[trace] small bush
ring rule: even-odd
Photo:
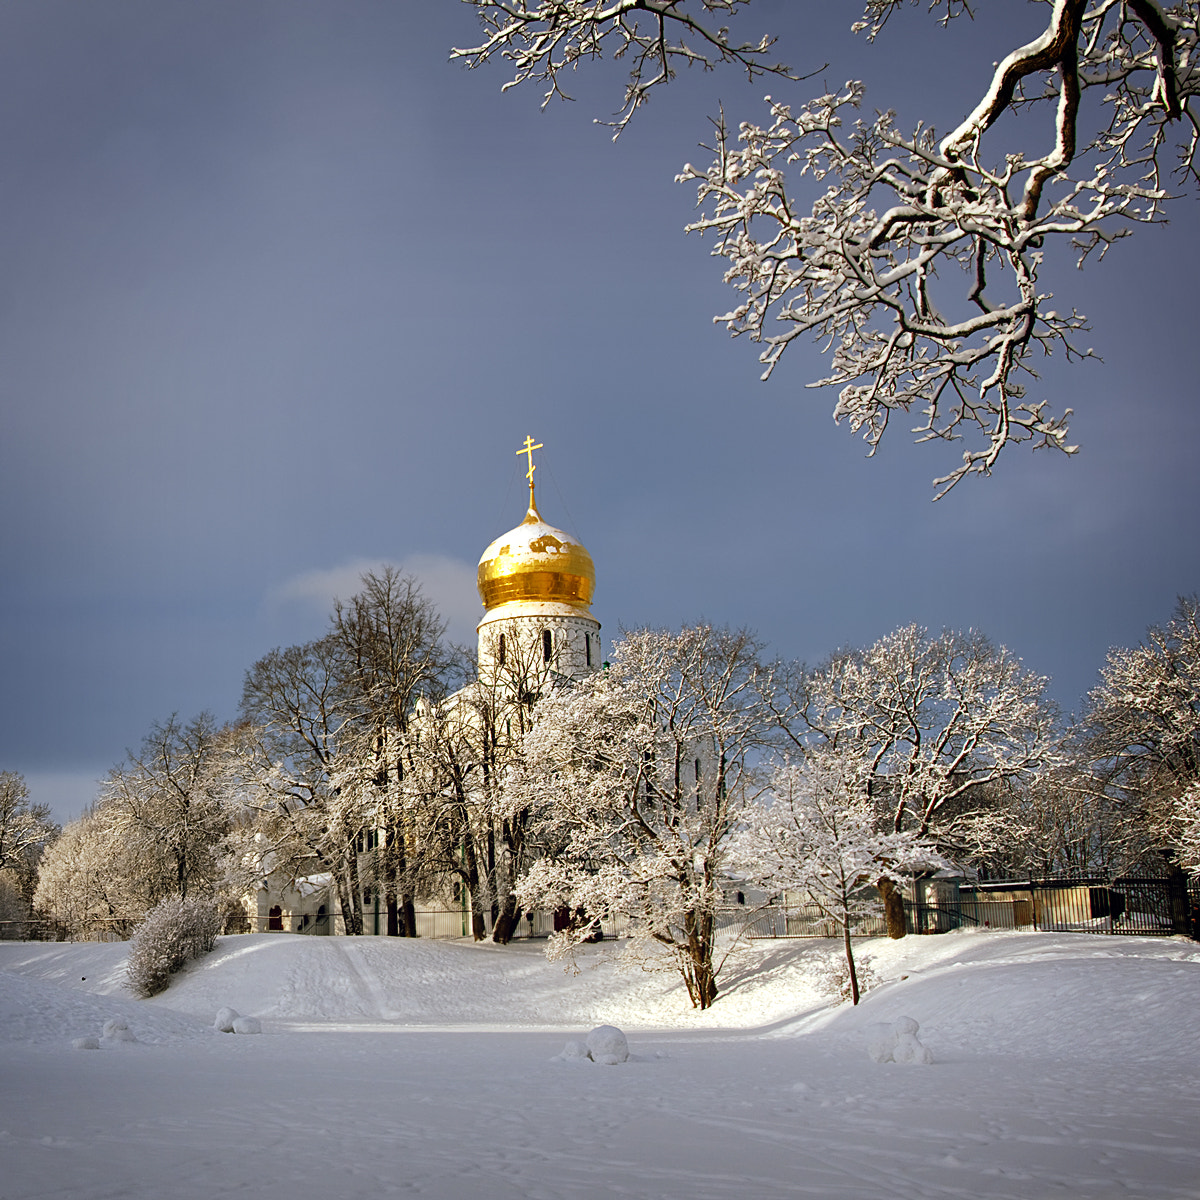
[[[814,969],[823,990],[844,1001],[852,1000],[852,994],[849,967],[843,954],[835,953]],[[883,982],[871,965],[868,957],[855,955],[856,974],[860,995]]]
[[[220,924],[219,917],[210,901],[169,899],[163,901],[150,912],[134,934],[127,962],[127,970],[130,986],[136,995],[145,998],[158,994],[168,986],[169,976],[180,969],[185,963],[213,949]]]

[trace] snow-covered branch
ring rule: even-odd
[[[839,388],[834,418],[862,434],[873,454],[897,411],[910,419],[918,441],[964,442],[961,463],[935,481],[939,497],[968,475],[990,473],[1006,445],[1021,443],[1075,453],[1068,439],[1069,411],[1035,395],[1038,359],[1056,351],[1071,359],[1091,357],[1082,314],[1053,298],[1039,279],[1046,254],[1057,244],[1081,266],[1142,224],[1162,221],[1173,188],[1199,182],[1200,0],[1054,0],[1031,11],[1047,13],[1042,29],[998,59],[975,106],[939,137],[931,114],[907,132],[888,110],[860,117],[866,87],[857,80],[803,103],[768,97],[770,121],[732,127],[718,119],[710,166],[687,165],[677,178],[697,184],[700,216],[687,228],[710,236],[738,302],[715,320],[761,344],[762,378],[769,378],[794,340],[811,335],[829,357],[829,371],[809,386]],[[534,78],[559,95],[561,72],[608,54],[634,63],[616,128],[623,129],[651,88],[669,80],[678,61],[794,76],[764,59],[772,39],[738,43],[703,19],[746,6],[747,0],[465,0],[477,8],[489,36],[480,46],[454,52],[474,66],[500,55],[516,67],[510,86]],[[904,0],[869,0],[856,28],[874,40]],[[942,24],[970,12],[964,0],[934,0],[929,9]]]
[[[767,35],[746,42],[733,39],[728,28],[711,22],[713,16],[732,16],[751,0],[557,0],[462,0],[476,8],[486,37],[477,46],[452,49],[451,56],[474,68],[497,57],[510,63],[514,74],[503,90],[531,80],[546,87],[543,107],[553,98],[571,99],[563,85],[563,76],[583,61],[611,56],[630,65],[622,106],[609,123],[619,135],[655,87],[671,80],[680,66],[709,70],[720,64],[732,64],[744,70],[750,79],[766,73],[791,78],[789,68],[768,58],[775,40]]]

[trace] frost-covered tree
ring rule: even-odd
[[[1200,874],[1200,781],[1187,786],[1170,804],[1168,814],[1173,836],[1172,840],[1181,866],[1194,874]]]
[[[241,706],[244,721],[237,763],[228,766],[244,797],[242,818],[234,823],[232,852],[248,887],[272,871],[285,884],[318,872],[330,873],[348,934],[362,934],[361,877],[358,851],[366,822],[374,818],[362,808],[360,792],[352,788],[343,793],[333,781],[347,717],[341,646],[332,634],[307,644],[271,650],[246,673]]]
[[[511,86],[530,80],[561,96],[566,77],[590,59],[621,58],[630,71],[623,107],[614,122],[619,133],[654,88],[667,83],[679,67],[731,65],[754,75],[784,75],[765,122],[717,123],[711,166],[686,166],[679,179],[697,183],[701,216],[688,228],[712,235],[738,302],[718,319],[733,333],[761,343],[765,379],[797,338],[815,337],[830,355],[830,370],[816,385],[840,388],[834,414],[877,448],[895,412],[915,416],[918,440],[966,441],[960,465],[935,481],[942,494],[968,474],[989,473],[1005,446],[1021,441],[1070,453],[1066,410],[1057,413],[1036,393],[1036,359],[1057,349],[1069,359],[1092,355],[1080,338],[1086,319],[1069,304],[1054,300],[1039,278],[1046,255],[1073,257],[1081,265],[1142,224],[1162,222],[1173,195],[1197,182],[1200,0],[1052,0],[1012,10],[1013,42],[983,48],[979,101],[967,112],[941,111],[932,88],[930,112],[903,129],[883,101],[874,117],[861,116],[867,88],[856,79],[812,98],[793,98],[792,73],[773,62],[772,37],[731,33],[748,0],[467,0],[479,11],[485,40],[453,52],[473,67],[498,58],[510,63]],[[873,42],[904,0],[869,0],[854,29]],[[929,16],[943,24],[972,14],[964,0],[930,0]],[[936,77],[938,52],[931,42],[928,62],[913,66]]]
[[[336,602],[331,629],[340,650],[345,721],[339,732],[343,752],[338,758],[335,783],[342,793],[359,795],[365,808],[373,813],[383,835],[370,861],[370,880],[382,893],[386,906],[388,935],[416,936],[415,897],[430,869],[420,827],[424,794],[407,783],[414,768],[410,721],[419,699],[436,700],[444,694],[455,658],[444,640],[445,623],[416,580],[389,566],[378,572],[368,571],[361,578],[361,589],[347,602]]]
[[[850,936],[857,920],[880,910],[875,886],[881,878],[900,882],[904,868],[935,865],[940,860],[930,846],[923,846],[914,829],[898,832],[880,829],[876,804],[870,794],[870,767],[847,746],[835,749],[827,745],[795,761],[780,762],[771,773],[765,804],[750,807],[736,839],[735,859],[741,871],[773,891],[799,894],[837,924],[842,934],[852,1002],[858,1004],[860,989]]]
[[[35,912],[63,937],[84,939],[101,934],[128,935],[156,900],[147,896],[140,863],[119,836],[115,825],[105,820],[101,806],[95,805],[77,821],[68,824],[44,853],[39,864],[37,885],[33,899]]]
[[[94,804],[80,820],[69,825],[41,858],[34,906],[71,936],[89,936],[101,930],[126,934],[159,902],[170,897],[211,896],[217,890],[222,874],[222,840],[229,824],[214,769],[221,734],[207,713],[185,723],[174,716],[154,724],[137,751],[130,751],[123,763],[112,769]]]
[[[423,828],[429,794],[412,758],[416,742],[409,727],[416,704],[443,696],[457,659],[444,642],[444,623],[413,578],[389,567],[362,575],[360,592],[335,606],[328,635],[308,644],[272,650],[246,673],[241,710],[246,724],[233,777],[244,798],[244,814],[234,833],[234,855],[248,881],[272,872],[284,883],[318,872],[331,874],[348,934],[363,932],[361,897],[367,888],[376,887],[387,905],[387,933],[415,935],[415,898],[432,869]]]
[[[1010,781],[1033,780],[1059,762],[1057,709],[1046,699],[1047,679],[1025,669],[1020,660],[975,631],[931,633],[912,624],[889,634],[867,649],[841,652],[821,667],[781,666],[776,673],[777,690],[771,698],[782,743],[795,753],[825,746],[861,761],[870,794],[879,803],[883,828],[931,840],[950,857],[978,852],[1003,834],[1006,817],[997,802],[997,787]],[[890,936],[904,936],[902,900],[890,880],[881,876]]]
[[[42,803],[31,803],[24,777],[17,772],[1,771],[0,776],[0,870],[19,867],[31,852],[36,853],[57,835],[59,828],[52,819],[49,805]]]
[[[138,874],[149,906],[169,896],[187,900],[189,894],[211,894],[219,877],[218,850],[227,827],[226,815],[213,784],[212,772],[219,732],[211,715],[206,712],[185,723],[174,716],[154,724],[137,751],[128,752],[125,762],[113,769],[102,787],[97,809],[122,845],[130,861],[139,864]]]
[[[1193,815],[1200,775],[1200,599],[1194,596],[1180,598],[1168,624],[1151,627],[1139,647],[1110,649],[1098,686],[1090,692],[1084,723],[1084,749],[1094,766],[1098,781],[1108,795],[1116,797],[1130,813],[1138,815],[1152,838],[1164,849],[1172,850]]]
[[[6,926],[11,937],[19,926],[22,930],[29,915],[37,878],[37,864],[45,849],[60,834],[60,826],[52,819],[49,805],[30,802],[26,781],[18,772],[0,772],[0,876],[6,879],[4,892],[6,897],[0,921],[9,922]]]
[[[980,870],[995,879],[1063,876],[1079,878],[1095,876],[1114,878],[1128,872],[1144,855],[1148,844],[1144,828],[1114,796],[1097,787],[1095,778],[1075,756],[1077,747],[1068,741],[1063,749],[1067,760],[1060,768],[1006,784],[996,805],[997,833],[972,861]]]
[[[716,916],[725,877],[728,843],[752,789],[748,759],[764,734],[764,712],[756,687],[759,681],[758,644],[749,634],[696,626],[678,632],[642,631],[627,634],[613,647],[610,666],[602,673],[543,697],[534,712],[534,725],[503,788],[507,805],[532,813],[543,855],[526,873],[518,890],[523,902],[573,913],[574,927],[558,936],[558,948],[588,937],[596,923],[619,916],[629,918],[634,954],[665,955],[683,977],[693,1004],[707,1009],[717,996]]]

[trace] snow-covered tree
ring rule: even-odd
[[[1197,785],[1200,781],[1200,599],[1194,596],[1180,598],[1170,621],[1164,626],[1152,626],[1139,647],[1110,649],[1098,686],[1091,691],[1083,724],[1083,746],[1094,767],[1099,788],[1139,818],[1154,844],[1173,853],[1186,845],[1196,819]]]
[[[870,767],[847,746],[835,749],[827,745],[795,761],[783,761],[771,772],[766,804],[750,807],[736,841],[735,857],[739,870],[773,891],[799,894],[837,924],[842,934],[852,1001],[857,1004],[861,992],[850,937],[855,922],[881,908],[874,887],[881,878],[900,883],[903,869],[936,865],[940,860],[930,846],[923,846],[915,831],[881,831],[876,803],[870,795]]]
[[[24,777],[16,772],[0,771],[0,870],[19,866],[30,852],[37,852],[58,833],[58,826],[52,819],[49,806],[41,803],[31,803]]]
[[[154,724],[137,751],[129,751],[125,761],[111,771],[92,807],[80,820],[69,825],[41,858],[34,902],[37,909],[72,936],[89,936],[99,930],[126,934],[163,898],[214,895],[222,875],[222,841],[227,829],[226,811],[213,773],[221,734],[207,713],[185,723],[174,716]]]
[[[573,928],[560,935],[558,946],[588,937],[598,922],[620,916],[629,919],[633,951],[656,959],[662,951],[682,976],[694,1005],[707,1009],[716,998],[715,923],[725,877],[728,842],[751,792],[748,757],[762,739],[765,715],[756,687],[759,680],[758,645],[749,634],[696,626],[675,633],[643,631],[626,634],[612,649],[611,664],[604,672],[541,698],[521,756],[505,781],[503,797],[511,811],[530,811],[543,855],[525,874],[517,891],[524,903],[566,911],[574,916]]]
[[[1068,359],[1092,355],[1080,338],[1086,319],[1069,304],[1054,300],[1039,279],[1045,256],[1057,252],[1084,264],[1141,224],[1163,221],[1172,194],[1197,181],[1200,0],[1055,0],[1013,11],[1013,25],[1026,27],[1010,44],[982,47],[983,80],[978,102],[967,113],[938,111],[936,88],[922,121],[900,129],[886,103],[871,102],[878,115],[860,118],[867,88],[856,79],[809,99],[792,99],[793,75],[772,60],[772,37],[729,32],[751,0],[464,0],[478,9],[486,38],[453,52],[472,66],[504,58],[512,70],[511,86],[530,80],[561,96],[566,76],[590,59],[622,58],[630,71],[618,133],[655,87],[668,83],[679,66],[730,64],[751,74],[784,75],[765,122],[717,123],[711,166],[686,166],[679,179],[697,183],[701,216],[688,228],[712,235],[738,303],[718,318],[733,333],[761,342],[765,379],[797,337],[814,336],[830,353],[830,371],[818,384],[840,388],[834,413],[876,449],[896,411],[916,415],[918,440],[969,440],[960,465],[934,482],[943,492],[969,474],[990,472],[1004,446],[1020,441],[1074,453],[1067,439],[1069,410],[1054,413],[1045,397],[1030,396],[1036,358],[1058,348]],[[905,0],[868,0],[855,30],[875,41]],[[929,16],[943,24],[972,14],[964,0],[930,0]],[[938,50],[930,43],[928,62],[913,66],[936,77]],[[821,49],[805,45],[816,68]]]
[[[771,700],[782,740],[794,753],[827,746],[862,762],[870,794],[880,806],[884,828],[932,840],[949,856],[980,851],[1003,830],[1005,815],[997,805],[997,786],[1013,780],[1032,780],[1059,763],[1057,711],[1044,695],[1048,680],[1025,669],[1019,659],[975,631],[934,634],[911,624],[886,636],[867,649],[841,652],[818,669],[782,665],[775,674],[777,689]],[[890,936],[904,936],[901,900],[888,878],[881,878]]]
[[[332,877],[348,934],[362,934],[361,880],[358,848],[370,814],[364,813],[359,790],[339,791],[332,778],[340,751],[340,736],[347,719],[340,644],[333,635],[309,643],[271,650],[246,673],[241,706],[244,722],[236,764],[226,765],[245,798],[242,819],[234,821],[232,854],[248,887],[272,871],[286,884],[316,872],[328,872]]]
[[[340,649],[345,721],[338,732],[342,750],[335,769],[335,785],[341,794],[358,796],[383,833],[370,862],[370,881],[380,889],[386,906],[388,935],[416,936],[415,897],[429,869],[420,827],[423,793],[409,786],[405,777],[413,772],[410,720],[418,700],[442,697],[454,658],[444,640],[445,623],[416,580],[389,566],[378,572],[368,571],[361,578],[361,589],[347,602],[336,602],[331,629]]]
[[[180,722],[175,715],[154,724],[137,751],[130,751],[124,763],[113,769],[102,787],[97,808],[138,869],[148,905],[171,896],[186,900],[191,893],[211,894],[219,875],[218,852],[227,827],[226,815],[213,786],[211,770],[220,734],[210,714],[204,713],[188,722]]]
[[[45,849],[60,834],[60,827],[51,817],[50,807],[43,803],[31,803],[24,778],[18,772],[0,772],[0,878],[5,878],[3,912],[0,921],[9,922],[5,927],[11,937],[18,928],[23,929],[29,916],[37,878],[37,865]]]
[[[1185,788],[1171,803],[1168,813],[1173,835],[1173,841],[1180,864],[1184,869],[1195,874],[1200,874],[1200,781]]]
[[[85,939],[100,933],[128,935],[156,900],[148,898],[142,885],[140,865],[119,837],[116,828],[104,819],[100,806],[95,806],[77,821],[69,823],[41,857],[33,901],[35,912],[62,936]]]

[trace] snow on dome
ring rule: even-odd
[[[477,586],[485,609],[490,610],[517,601],[564,604],[586,611],[591,603],[595,582],[594,564],[586,548],[570,535],[542,520],[531,497],[530,506],[522,524],[493,541],[484,552],[478,565]]]

